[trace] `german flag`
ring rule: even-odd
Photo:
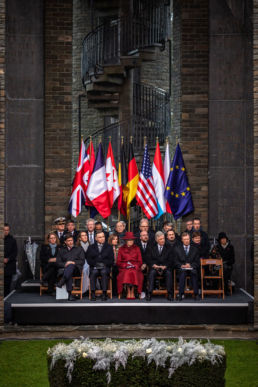
[[[137,190],[139,178],[139,175],[137,166],[133,151],[133,147],[131,141],[129,147],[128,177],[127,188],[128,188],[127,203],[127,218],[131,217],[130,216],[130,205],[133,199],[135,198]]]
[[[126,160],[125,155],[124,146],[122,143],[120,151],[120,160],[118,168],[118,179],[120,190],[120,195],[118,198],[118,209],[122,215],[126,216],[127,214],[127,201],[128,189],[126,185],[127,185],[127,175]]]

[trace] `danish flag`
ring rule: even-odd
[[[110,207],[111,209],[116,199],[119,197],[120,193],[120,189],[118,181],[118,177],[115,163],[114,158],[111,142],[109,142],[109,144],[106,162],[106,178],[108,191]]]

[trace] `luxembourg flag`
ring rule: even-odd
[[[165,187],[166,187],[168,179],[170,172],[170,167],[171,163],[170,161],[169,146],[169,142],[167,142],[166,147],[164,162],[164,179]],[[166,212],[168,213],[172,213],[172,212],[168,203],[166,199],[165,198],[166,206]]]
[[[118,177],[116,168],[114,158],[111,142],[109,142],[109,144],[106,162],[106,178],[109,197],[110,207],[112,208],[115,201],[119,196],[120,194],[120,189],[118,181]]]
[[[108,189],[107,185],[106,176],[106,168],[105,168],[102,144],[100,143],[93,170],[88,187],[87,191],[87,195],[93,205],[103,218],[110,216],[111,212],[109,201]]]
[[[157,142],[155,154],[152,167],[152,172],[157,202],[158,209],[158,213],[155,218],[156,219],[157,219],[166,212],[166,206],[164,194],[165,189],[164,178],[164,173],[162,160],[160,150],[159,143]]]

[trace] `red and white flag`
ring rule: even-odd
[[[170,160],[169,147],[169,143],[167,142],[166,146],[164,162],[164,182],[165,187],[166,187],[168,179],[170,172],[170,164],[171,166]],[[172,212],[168,203],[166,199],[165,198],[166,206],[166,212],[168,213],[172,213]]]
[[[106,178],[108,191],[110,207],[112,208],[115,201],[118,198],[120,194],[120,189],[119,185],[117,172],[115,164],[113,152],[111,142],[109,144],[106,162]]]
[[[85,202],[86,198],[86,190],[88,182],[89,170],[87,173],[87,165],[88,161],[84,142],[82,139],[77,167],[73,183],[72,191],[69,203],[68,210],[75,218],[81,213],[82,206]]]

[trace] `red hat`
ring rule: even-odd
[[[121,239],[126,240],[131,240],[138,239],[134,236],[133,232],[126,232],[124,237]]]

